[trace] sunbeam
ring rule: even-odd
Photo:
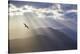
[[[52,3],[45,3],[35,2],[31,2],[15,1],[17,2],[13,1],[10,1],[9,4],[9,13],[8,11],[9,19],[9,38],[10,44],[9,42],[10,48],[8,49],[10,49],[9,53],[15,53],[20,52],[18,53],[28,52],[32,52],[45,51],[60,50],[76,49],[77,49],[77,8],[74,8],[77,6],[73,4],[68,4]],[[69,8],[66,8],[67,7]]]

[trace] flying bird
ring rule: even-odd
[[[29,28],[24,22],[25,27],[29,29]]]

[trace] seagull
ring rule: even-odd
[[[29,28],[24,22],[25,27],[29,29]]]

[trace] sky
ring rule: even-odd
[[[14,12],[21,12],[24,11],[25,13],[26,11],[32,10],[37,12],[44,12],[42,14],[47,12],[50,12],[51,11],[51,12],[60,12],[55,14],[62,14],[63,15],[64,14],[67,18],[74,18],[75,15],[75,18],[77,18],[76,15],[77,14],[77,5],[74,4],[55,4],[55,3],[53,4],[53,3],[40,3],[40,2],[25,2],[25,1],[20,2],[20,1],[9,1],[9,6],[12,6],[12,8],[10,7],[11,10]],[[70,13],[71,13],[71,16],[69,16]],[[48,14],[51,14],[51,13],[48,13]],[[27,8],[28,10],[26,10]],[[13,10],[12,10],[13,7]],[[53,9],[55,9],[53,10]],[[15,10],[14,9],[15,9]],[[13,10],[14,10],[14,11]],[[45,15],[45,14],[44,14]],[[67,16],[68,15],[68,16]]]
[[[69,4],[55,3],[47,3],[35,2],[21,1],[9,1],[9,13],[8,11],[9,15],[10,23],[10,28],[13,29],[17,27],[18,28],[19,27],[23,27],[23,23],[26,23],[29,27],[35,29],[33,28],[47,27],[51,27],[51,28],[60,30],[66,33],[68,33],[68,31],[71,31],[77,32],[77,5],[75,4]],[[64,31],[64,29],[67,30],[67,31]],[[69,35],[71,35],[70,33]]]

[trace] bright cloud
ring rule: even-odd
[[[66,13],[70,13],[75,12],[76,13],[78,11],[73,9],[71,10],[66,11]]]
[[[12,4],[9,4],[9,12],[14,12],[18,10],[18,8]]]
[[[12,4],[8,4],[10,5],[9,8],[9,16],[20,15],[22,15],[22,12],[18,9],[20,8],[18,8]]]
[[[62,10],[60,4],[56,4],[54,7],[54,5],[49,8],[34,8],[33,6],[25,5],[21,7],[16,7],[15,5],[11,4],[10,3],[9,12],[9,16],[22,15],[24,15],[24,13],[29,12],[31,12],[37,14],[37,17],[41,18],[52,17],[54,19],[58,19],[63,20],[65,18],[61,17],[65,15],[62,13],[58,13],[63,11]],[[43,13],[48,13],[46,14],[50,13],[54,15],[51,16],[48,16]],[[69,10],[68,12],[70,12]],[[56,8],[55,9],[55,7],[56,7]]]

